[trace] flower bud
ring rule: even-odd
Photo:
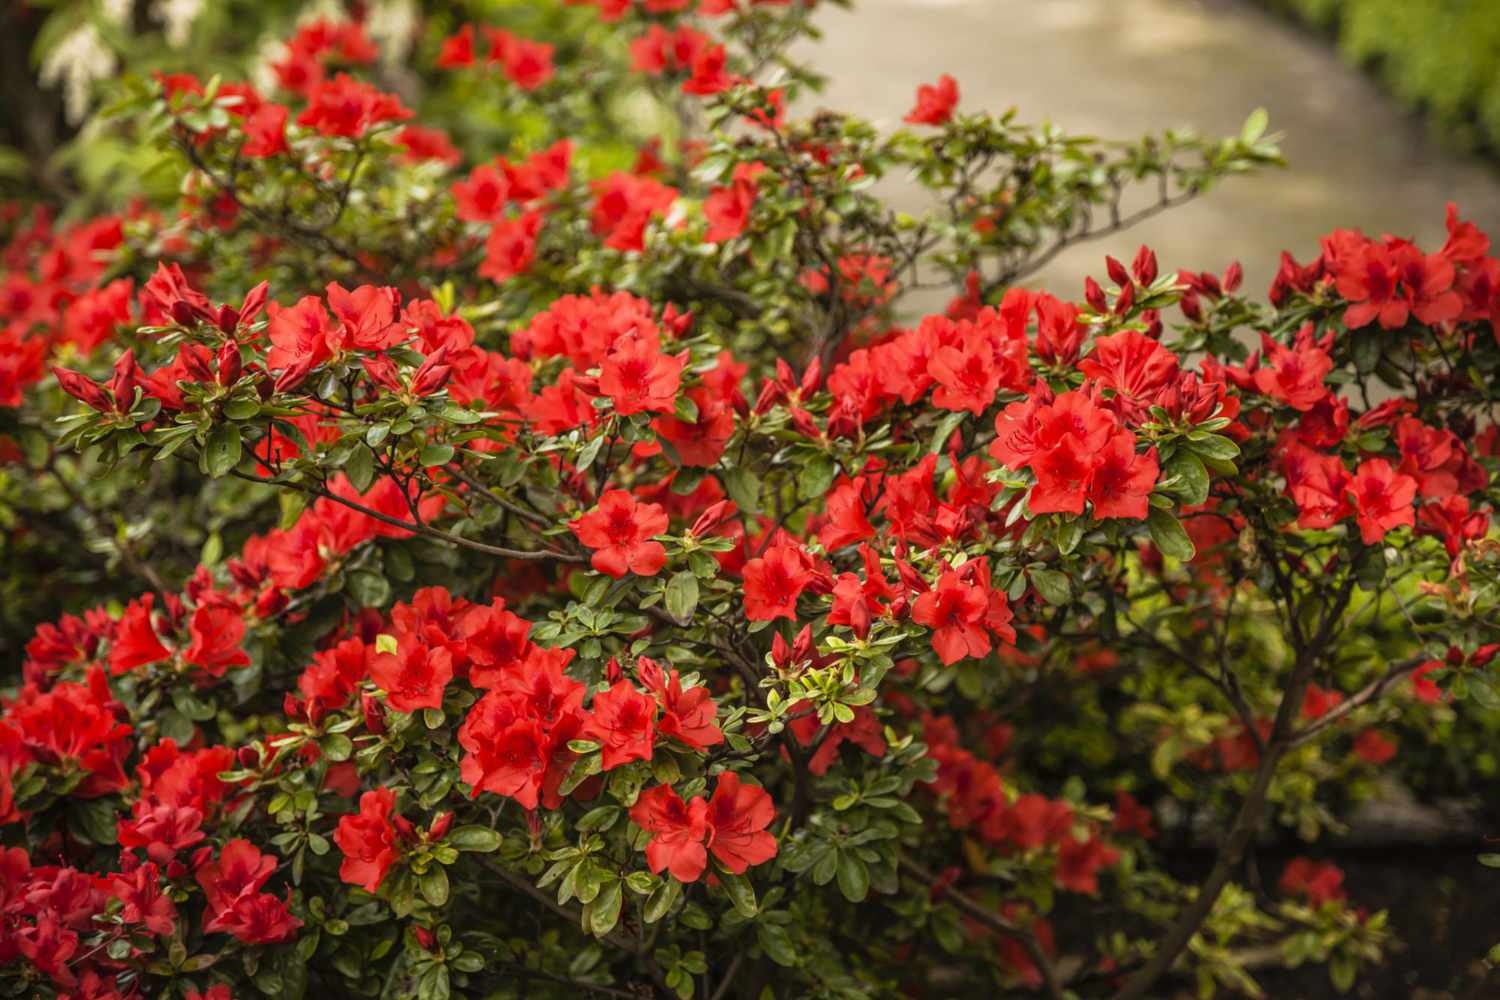
[[[110,409],[110,401],[99,384],[78,372],[60,367],[54,367],[53,371],[61,388],[67,393],[93,409],[102,412]]]
[[[1121,262],[1108,254],[1105,259],[1107,273],[1113,283],[1122,289],[1131,284],[1131,277]]]
[[[274,391],[278,393],[289,392],[301,385],[310,373],[312,368],[312,362],[310,358],[303,358],[293,363],[283,370],[276,378],[273,384]]]
[[[700,538],[710,534],[723,524],[733,512],[736,506],[729,500],[721,500],[708,507],[694,522],[689,533],[693,538]]]
[[[1086,303],[1097,313],[1103,313],[1108,311],[1108,304],[1103,290],[1092,277],[1086,277],[1084,291]]]
[[[1146,246],[1142,244],[1132,264],[1132,271],[1137,282],[1144,286],[1149,286],[1156,279],[1158,272],[1158,265],[1156,255]]]
[[[367,731],[375,735],[382,735],[386,732],[385,719],[385,705],[372,693],[367,691],[361,694],[361,707]]]
[[[239,378],[243,370],[243,366],[238,344],[231,339],[225,341],[219,350],[217,358],[218,373],[217,378],[218,384],[222,387],[232,386]]]

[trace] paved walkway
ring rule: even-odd
[[[1077,297],[1083,273],[1101,274],[1105,251],[1126,259],[1143,240],[1155,247],[1164,266],[1219,270],[1236,258],[1246,267],[1247,289],[1262,292],[1284,247],[1303,259],[1315,254],[1317,237],[1338,225],[1413,237],[1434,249],[1444,239],[1443,206],[1449,198],[1500,239],[1500,172],[1441,145],[1368,78],[1341,63],[1330,45],[1240,0],[856,0],[852,11],[829,6],[818,16],[825,35],[813,57],[831,78],[828,89],[809,103],[857,112],[894,126],[911,106],[916,85],[950,71],[960,83],[963,107],[999,110],[1015,105],[1026,122],[1050,119],[1071,130],[1115,139],[1169,127],[1190,126],[1205,134],[1235,133],[1249,111],[1264,105],[1290,164],[1287,169],[1229,181],[1206,197],[1114,238],[1066,253],[1030,283]]]

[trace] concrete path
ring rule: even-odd
[[[1122,235],[1070,250],[1028,283],[1077,298],[1084,273],[1101,275],[1104,252],[1127,260],[1142,241],[1156,248],[1163,267],[1219,270],[1238,258],[1247,272],[1246,290],[1263,293],[1284,247],[1303,260],[1315,254],[1318,236],[1340,225],[1413,237],[1435,250],[1444,237],[1444,203],[1451,199],[1500,240],[1500,171],[1442,145],[1367,77],[1341,63],[1331,45],[1241,0],[856,0],[852,11],[829,6],[818,15],[825,39],[805,52],[831,77],[829,87],[808,104],[850,110],[895,127],[908,110],[917,85],[950,71],[960,83],[963,109],[1017,107],[1025,121],[1052,120],[1070,130],[1110,138],[1130,138],[1149,130],[1187,125],[1209,136],[1236,132],[1250,110],[1264,105],[1290,165],[1287,169],[1229,181],[1199,201],[1166,214]]]

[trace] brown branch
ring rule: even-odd
[[[1349,715],[1356,709],[1374,701],[1383,695],[1385,691],[1428,662],[1428,657],[1416,657],[1391,665],[1383,675],[1346,699],[1318,719],[1291,735],[1289,747],[1301,746],[1318,734]]]
[[[1019,943],[1040,973],[1047,995],[1055,1000],[1063,1000],[1066,994],[1059,974],[1033,933],[1028,929],[1011,922],[992,910],[950,886],[943,889],[944,897],[965,914]],[[903,856],[899,861],[899,867],[921,883],[924,890],[929,891],[938,880],[935,875],[920,865]]]
[[[1272,781],[1281,758],[1290,748],[1295,723],[1325,645],[1352,596],[1355,581],[1352,573],[1346,576],[1338,595],[1323,616],[1315,635],[1308,639],[1299,625],[1290,629],[1296,656],[1293,672],[1278,709],[1260,765],[1207,878],[1199,885],[1193,901],[1182,911],[1145,966],[1132,976],[1115,996],[1115,1000],[1140,1000],[1173,965],[1206,919],[1243,858],[1260,825]],[[1292,622],[1298,621],[1295,593],[1290,579],[1272,565]]]
[[[523,550],[491,545],[433,528],[425,524],[406,521],[386,514],[347,498],[334,494],[323,487],[290,482],[279,482],[231,469],[231,474],[240,479],[263,485],[289,488],[338,503],[385,524],[409,531],[414,534],[435,539],[483,553],[505,558],[537,561],[584,562],[582,556],[548,550]]]

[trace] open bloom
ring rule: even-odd
[[[652,538],[667,531],[669,520],[663,508],[656,504],[638,502],[629,492],[611,489],[602,496],[597,507],[571,522],[570,527],[583,544],[595,549],[591,561],[593,568],[616,578],[632,573],[643,576],[653,576],[665,565],[665,547]]]
[[[338,871],[343,881],[360,886],[372,894],[376,891],[390,868],[400,857],[399,837],[390,819],[395,803],[395,792],[388,788],[378,788],[364,793],[361,798],[359,812],[341,817],[333,839],[345,856]]]
[[[684,800],[670,785],[659,785],[642,793],[630,813],[632,821],[653,835],[646,848],[648,864],[655,873],[667,870],[681,882],[697,881],[705,869],[710,851],[727,872],[739,874],[774,857],[777,852],[776,838],[766,830],[776,815],[770,796],[761,788],[743,784],[735,772],[723,772],[711,799]]]

